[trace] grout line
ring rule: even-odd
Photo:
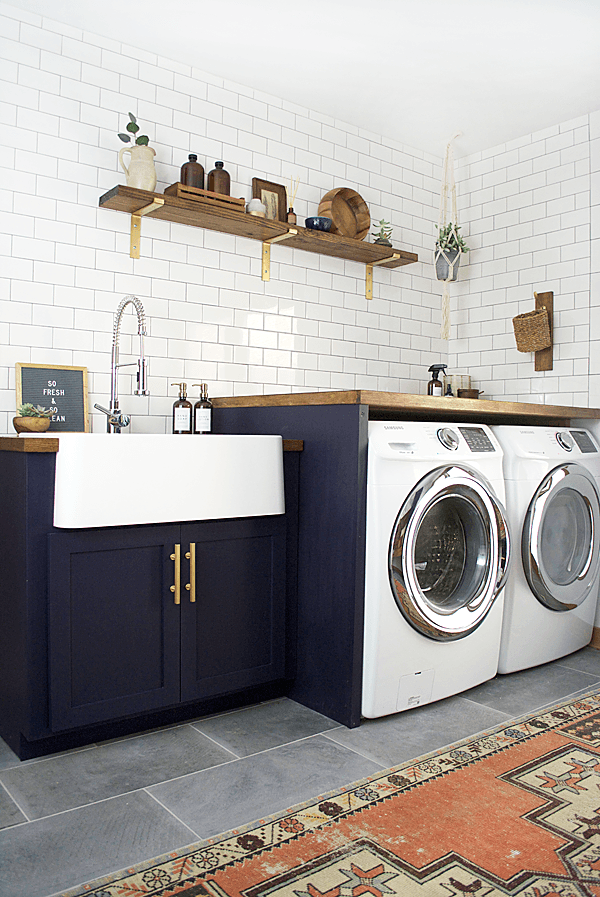
[[[219,748],[226,751],[231,754],[234,759],[237,760],[241,759],[241,755],[236,754],[236,753],[222,743],[217,740],[213,737],[202,731],[201,729],[197,728],[197,724],[189,724],[191,728],[203,737],[206,738]]]
[[[167,806],[146,789],[141,789],[163,809],[167,812],[182,825],[193,835],[194,841],[203,840],[202,836],[193,829],[179,817]]]
[[[0,785],[6,792],[10,799],[17,807],[21,813],[24,817],[27,823],[32,821],[28,815],[18,801],[13,795],[10,791],[8,787],[0,780]],[[10,828],[14,826],[9,825],[2,828]],[[24,823],[15,823],[18,824],[26,824]],[[3,829],[0,827],[0,831]]]

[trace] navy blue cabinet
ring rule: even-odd
[[[50,728],[53,733],[226,694],[283,678],[286,664],[286,517],[277,516],[83,531],[54,531],[48,535],[48,597]]]

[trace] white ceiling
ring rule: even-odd
[[[455,145],[455,156],[474,153],[600,109],[600,0],[429,0],[213,0],[15,0],[9,4],[108,37],[293,102],[440,157],[446,140],[457,131],[463,132]]]

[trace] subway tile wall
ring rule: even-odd
[[[132,431],[168,432],[176,381],[208,382],[213,395],[364,388],[423,393],[431,361],[448,361],[452,371],[467,371],[487,398],[600,406],[600,216],[600,112],[456,161],[461,226],[471,250],[461,266],[458,283],[451,285],[451,339],[439,340],[441,292],[432,267],[443,147],[439,159],[278,99],[145,52],[0,3],[0,349],[0,432],[12,432],[15,362],[85,365],[89,372],[90,405],[107,402],[113,315],[120,298],[133,292],[143,301],[149,322],[150,398],[135,398],[127,368],[120,375],[121,406],[133,416]],[[384,217],[394,225],[394,245],[419,253],[420,262],[394,271],[374,270],[374,300],[365,300],[365,266],[274,245],[270,283],[261,282],[259,242],[156,220],[143,220],[140,260],[129,258],[129,219],[125,214],[98,208],[98,197],[125,178],[116,161],[128,110],[135,113],[157,152],[158,191],[176,181],[189,152],[196,152],[207,171],[221,158],[232,175],[232,194],[249,199],[253,175],[284,184],[301,179],[295,206],[300,220],[316,211],[320,197],[333,186],[352,185],[367,200],[374,222]],[[535,373],[533,356],[516,351],[511,317],[533,308],[533,291],[555,292],[555,370]],[[121,344],[122,358],[136,350],[134,316],[125,314]],[[93,429],[104,430],[104,420],[94,415]]]
[[[487,397],[503,400],[600,407],[600,361],[594,361],[600,347],[599,289],[600,265],[598,204],[600,200],[600,112],[557,125],[457,162],[455,175],[459,184],[459,216],[471,250],[459,282],[453,288],[452,327],[448,361],[451,369],[468,371]],[[511,318],[535,308],[534,292],[554,291],[554,370],[535,373],[533,354],[517,351]]]
[[[441,161],[301,107],[130,47],[0,3],[1,150],[2,182],[0,213],[0,432],[12,432],[16,361],[88,367],[90,403],[107,404],[113,315],[122,296],[135,293],[143,302],[148,320],[149,398],[132,397],[132,375],[120,372],[121,406],[133,416],[132,431],[168,432],[176,381],[207,382],[212,396],[359,388],[424,393],[428,365],[447,356],[447,344],[440,339],[440,294],[434,279],[432,261]],[[368,203],[373,221],[385,218],[394,226],[394,244],[419,254],[420,262],[394,271],[374,270],[374,299],[365,299],[365,266],[273,245],[270,282],[262,282],[260,242],[157,220],[142,220],[141,259],[129,258],[129,216],[97,207],[99,196],[126,178],[118,166],[119,132],[132,110],[156,151],[157,193],[178,180],[179,166],[195,151],[207,171],[221,158],[232,177],[232,195],[250,199],[253,175],[285,185],[300,178],[295,207],[300,221],[316,211],[321,196],[334,186],[353,185]],[[127,312],[122,322],[121,357],[136,351],[135,318]],[[104,416],[94,412],[93,429],[104,430]]]

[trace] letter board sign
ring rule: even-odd
[[[87,382],[87,368],[81,367],[17,363],[15,367],[16,373],[16,389],[17,409],[21,404],[28,403],[53,409],[49,431],[60,432],[89,432],[89,422]]]

